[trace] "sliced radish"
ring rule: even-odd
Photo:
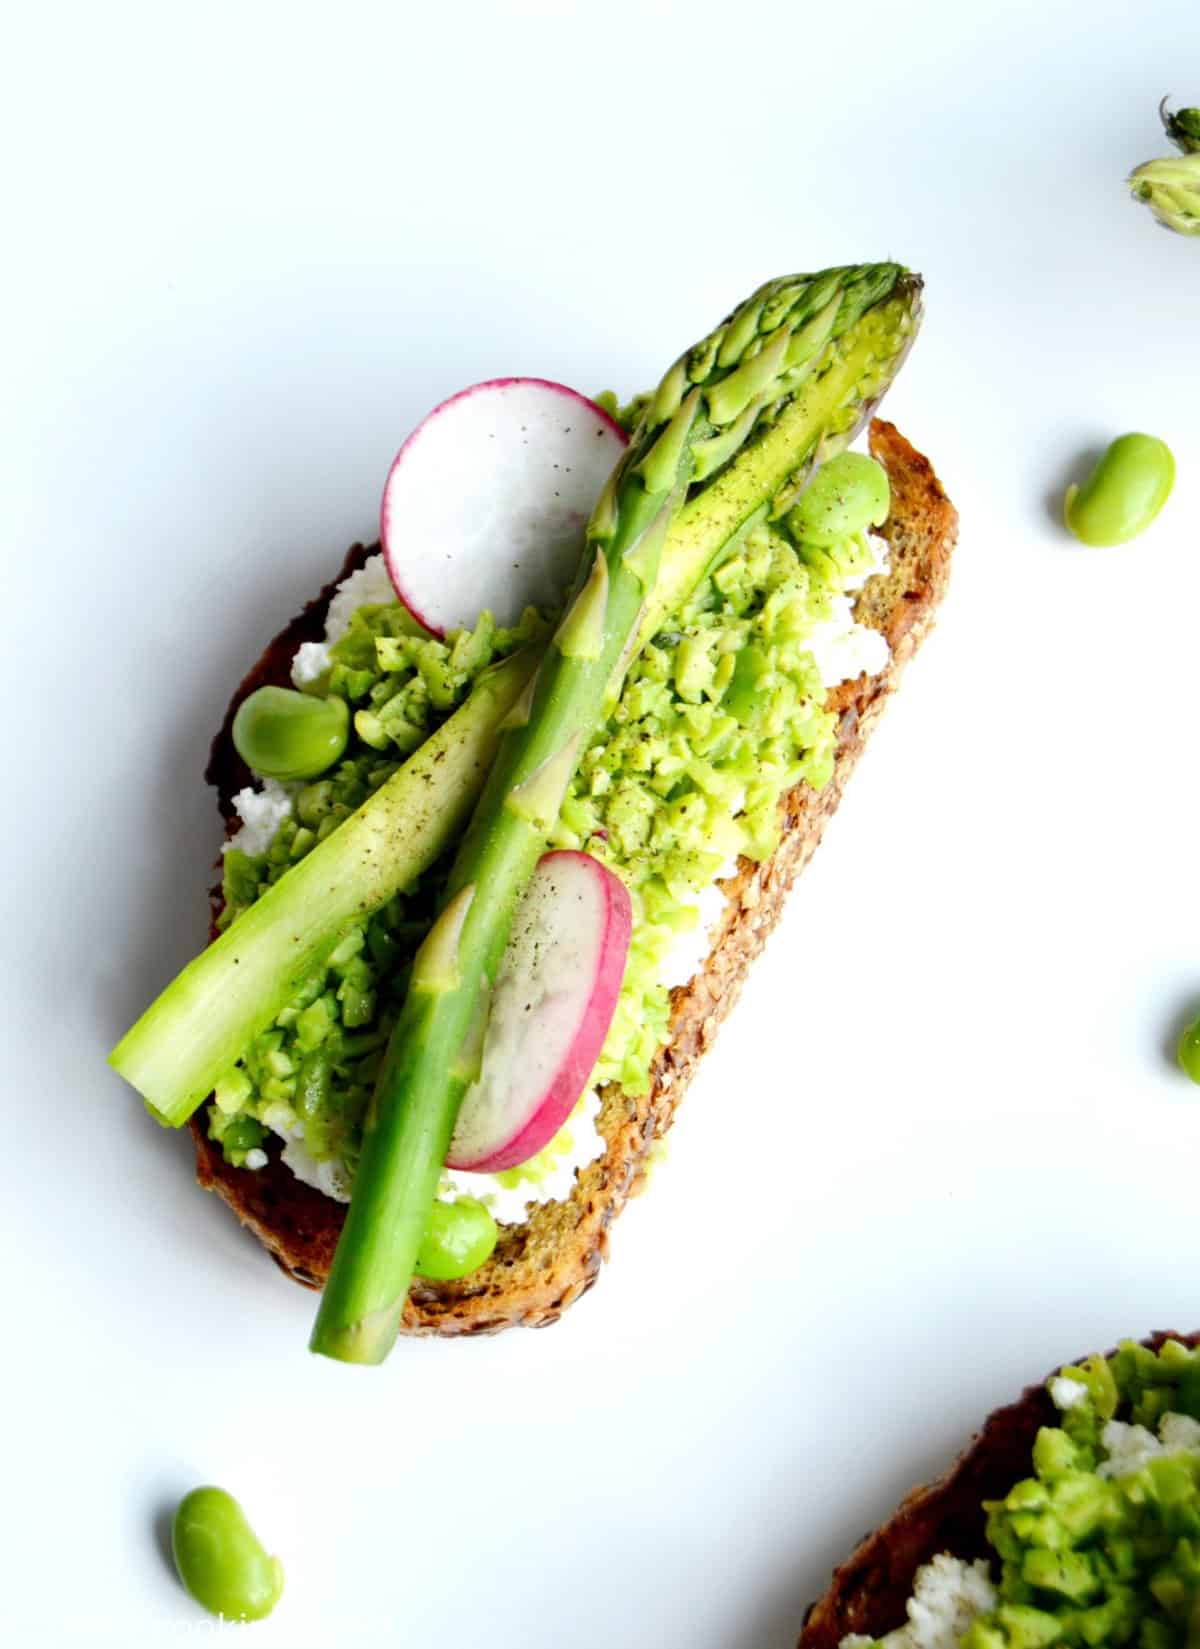
[[[631,937],[632,915],[629,895],[622,881],[593,857],[577,851],[555,851],[541,858],[518,909],[496,982],[484,1039],[480,1079],[469,1089],[460,1110],[447,1162],[452,1168],[494,1171],[516,1166],[540,1151],[559,1130],[579,1100],[599,1055],[616,1006]]]
[[[408,437],[391,466],[383,494],[380,532],[385,561],[398,597],[420,623],[439,637],[453,627],[471,625],[486,607],[502,626],[515,623],[527,605],[560,606],[578,568],[583,527],[628,438],[604,409],[566,386],[537,378],[503,378],[477,384],[442,402]]]

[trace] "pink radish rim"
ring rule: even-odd
[[[585,858],[593,860],[605,877],[610,929],[620,935],[620,943],[608,947],[610,967],[616,970],[610,1011],[579,1081],[585,1085],[598,1059],[615,1014],[631,946],[633,921],[631,895],[622,878],[602,861],[580,849],[555,849],[542,856],[538,866],[553,858]],[[469,1162],[446,1163],[456,1171],[476,1173],[501,1172],[526,1162],[548,1143],[567,1122],[585,1088],[580,1088],[558,1119],[552,1133],[535,1149],[527,1149],[522,1143],[533,1131],[535,1123],[545,1108],[544,1104],[531,1114],[521,1129],[493,1150]]]

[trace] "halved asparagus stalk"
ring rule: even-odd
[[[433,864],[461,834],[495,754],[501,721],[534,674],[537,652],[525,648],[482,674],[466,702],[352,816],[294,866],[186,968],[144,1013],[108,1057],[111,1065],[140,1091],[153,1115],[166,1125],[183,1125],[250,1045],[295,995],[302,981],[330,955],[351,922],[364,920]]]
[[[765,507],[787,508],[817,459],[845,444],[895,374],[914,329],[920,285],[894,264],[849,267],[771,282],[673,365],[652,397],[590,520],[577,590],[532,682],[508,715],[496,760],[449,879],[443,909],[421,948],[367,1117],[353,1197],[311,1340],[312,1350],[347,1361],[378,1364],[393,1343],[462,1095],[476,1073],[481,1024],[515,907],[556,817],[583,748],[638,647],[712,563],[702,546],[731,543]],[[664,548],[674,530],[675,551],[663,574]]]

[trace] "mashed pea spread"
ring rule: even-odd
[[[696,967],[706,952],[694,944],[715,881],[740,854],[761,861],[779,840],[779,799],[802,778],[819,789],[833,772],[836,718],[825,708],[828,686],[886,663],[886,642],[853,620],[850,592],[886,563],[886,543],[862,534],[819,549],[765,524],[754,529],[635,661],[615,709],[580,760],[552,845],[584,849],[607,863],[629,887],[634,911],[633,937],[618,1006],[593,1079],[639,1095],[647,1089],[651,1057],[667,1036],[672,961],[691,936]],[[352,735],[343,761],[319,782],[245,792],[236,801],[245,823],[224,854],[225,925],[344,820],[457,708],[487,665],[549,632],[549,618],[530,609],[515,629],[497,629],[489,616],[441,641],[419,634],[404,607],[384,599],[374,563],[341,586],[326,643],[308,644],[296,660],[294,680],[346,698],[352,712]],[[444,869],[437,867],[366,922],[349,928],[326,967],[316,971],[216,1089],[208,1126],[230,1163],[255,1169],[265,1165],[268,1132],[285,1138],[284,1159],[298,1175],[334,1197],[348,1197],[360,1148],[363,1113],[407,985],[408,963],[431,922]],[[599,1154],[594,1093],[587,1094],[564,1131],[533,1161],[499,1175],[454,1175],[446,1182],[489,1199],[498,1217],[521,1219],[526,1201],[566,1193],[577,1165]]]
[[[1034,1447],[1032,1475],[1015,1485],[1002,1501],[986,1502],[987,1536],[998,1561],[967,1563],[943,1553],[917,1572],[906,1625],[879,1640],[888,1649],[1025,1649],[1135,1644],[1138,1649],[1188,1649],[1200,1631],[1200,1353],[1169,1341],[1157,1353],[1128,1342],[1110,1359],[1096,1356],[1080,1367],[1066,1367],[1048,1384],[1061,1424],[1040,1430]],[[866,1649],[874,1640],[850,1634],[841,1649]]]

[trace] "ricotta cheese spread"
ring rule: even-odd
[[[330,603],[323,642],[302,642],[294,655],[291,671],[293,684],[301,688],[318,680],[330,667],[330,649],[346,632],[355,611],[364,606],[387,605],[397,599],[381,553],[369,557],[363,566],[340,583]]]
[[[223,844],[222,853],[237,849],[250,857],[258,857],[269,849],[281,824],[293,811],[292,793],[281,783],[273,779],[264,779],[259,789],[245,787],[234,795],[233,805],[242,824],[237,833]]]
[[[1146,1427],[1113,1419],[1106,1423],[1101,1434],[1101,1440],[1108,1457],[1097,1469],[1097,1475],[1104,1478],[1119,1478],[1135,1474],[1152,1459],[1200,1451],[1200,1422],[1184,1414],[1168,1413],[1161,1418],[1157,1437]]]
[[[913,1593],[906,1606],[907,1622],[878,1641],[888,1649],[954,1649],[974,1619],[995,1607],[996,1595],[986,1560],[980,1559],[968,1563],[943,1552],[918,1569],[914,1578]],[[841,1649],[866,1649],[876,1641],[860,1634],[849,1634],[841,1640]]]

